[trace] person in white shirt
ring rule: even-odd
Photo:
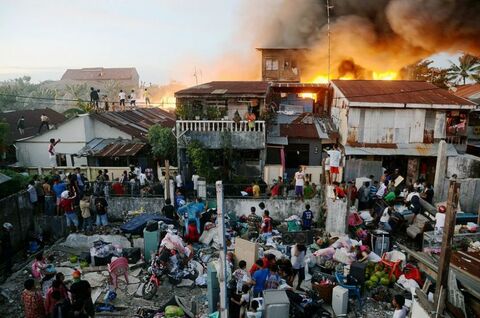
[[[338,147],[335,143],[333,150],[328,150],[327,152],[330,158],[330,163],[329,161],[331,180],[334,181],[338,181],[339,170],[341,159],[341,153],[338,149]]]
[[[298,277],[297,290],[302,291],[301,284],[305,278],[305,259],[306,249],[305,245],[300,244],[296,243],[298,244],[293,245],[291,249],[291,256],[292,254],[291,260],[294,278],[298,273]]]
[[[295,194],[297,198],[297,200],[300,199],[303,201],[303,196],[304,176],[304,170],[302,166],[300,166],[299,169],[300,170],[296,172],[294,177],[295,179]]]
[[[134,91],[135,90],[132,90],[130,96],[130,105],[131,107],[135,107],[136,105],[136,95]]]
[[[183,182],[182,177],[179,171],[177,171],[177,173],[175,177],[175,180],[177,189],[181,189],[180,190],[183,194]]]
[[[381,182],[379,188],[376,193],[377,198],[382,199],[385,194],[387,188],[384,182]]]
[[[406,318],[408,310],[407,309],[404,305],[405,303],[405,298],[401,295],[398,294],[393,297],[392,304],[394,306],[395,310],[392,318]]]
[[[384,230],[391,233],[392,229],[389,223],[390,217],[391,215],[394,211],[393,203],[390,203],[388,207],[385,208],[380,219],[379,224],[383,230]]]
[[[119,104],[121,108],[123,105],[123,110],[125,110],[125,104],[126,96],[125,92],[122,91],[124,90],[120,90],[120,92],[118,96],[119,96]]]
[[[198,195],[198,184],[199,174],[198,176],[195,172],[192,176],[193,188],[195,196],[196,198]]]
[[[331,184],[330,167],[330,158],[329,156],[325,159],[324,163],[325,169],[325,176],[326,182],[327,184]]]
[[[438,213],[436,213],[435,218],[436,221],[435,226],[435,231],[438,233],[442,233],[444,227],[446,215],[445,213],[446,211],[446,207],[442,205],[438,207]]]

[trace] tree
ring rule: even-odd
[[[5,157],[5,155],[7,151],[7,140],[9,136],[10,131],[10,127],[8,123],[4,120],[0,120],[0,161],[2,161]]]
[[[465,54],[461,56],[460,55],[458,64],[454,63],[455,62],[450,61],[451,65],[448,71],[448,80],[456,84],[463,83],[464,86],[467,80],[475,80],[478,76],[480,72],[480,59],[474,55]]]
[[[401,78],[410,80],[425,81],[430,82],[441,88],[448,88],[448,81],[447,76],[448,70],[429,66],[434,62],[431,60],[424,60],[414,64],[413,64],[403,68],[400,72]]]
[[[212,183],[218,180],[219,175],[212,165],[208,151],[202,143],[195,140],[190,142],[187,146],[187,154],[193,165],[196,170],[197,174],[205,178],[208,183]]]
[[[148,134],[149,145],[150,144],[152,148],[152,153],[157,159],[162,160],[169,160],[171,164],[176,165],[177,157],[177,149],[176,151],[177,144],[176,139],[172,132],[170,128],[164,127],[157,124],[150,127]]]

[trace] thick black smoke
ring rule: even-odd
[[[338,67],[345,67],[345,60],[361,69],[380,71],[397,71],[404,66],[439,52],[448,52],[453,53],[461,51],[480,56],[480,0],[330,0],[331,10],[331,31],[332,65],[337,77],[342,72]],[[275,1],[262,1],[261,8],[258,8],[258,1],[255,1],[256,9],[267,11],[255,22],[255,28],[260,36],[257,41],[258,46],[283,47],[307,47],[311,49],[310,60],[312,67],[308,72],[310,76],[327,71],[327,53],[326,0],[279,0]]]

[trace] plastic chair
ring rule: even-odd
[[[353,295],[352,294],[357,298],[360,305],[361,308],[363,304],[363,302],[361,296],[361,291],[360,286],[352,285],[348,285],[344,283],[344,278],[345,278],[343,274],[336,272],[335,275],[337,282],[340,286],[348,290],[349,292],[349,296]]]
[[[108,269],[107,267],[109,274],[111,283],[116,289],[118,286],[118,277],[123,275],[125,278],[126,283],[128,284],[128,268],[129,270],[128,262],[127,258],[123,257],[121,257],[114,260],[109,264],[108,265]]]
[[[389,268],[389,278],[391,278],[393,274],[397,279],[401,274],[401,267],[403,262],[406,261],[406,257],[404,253],[397,251],[393,251],[384,253],[382,257],[381,263],[385,265],[385,266]]]

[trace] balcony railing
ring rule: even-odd
[[[254,126],[250,128],[247,121],[241,121],[237,123],[231,120],[177,120],[176,123],[177,133],[180,133],[188,131],[199,132],[265,132],[265,121],[255,121]]]

